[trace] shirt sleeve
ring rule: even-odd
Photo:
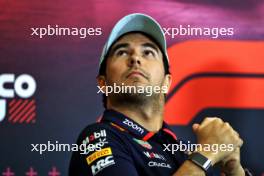
[[[69,172],[69,176],[110,176],[120,176],[120,174],[124,174],[127,176],[138,176],[138,174],[128,148],[123,140],[119,136],[119,135],[108,127],[104,125],[97,124],[86,128],[81,134],[78,139],[77,143],[78,151],[74,151],[70,163]]]

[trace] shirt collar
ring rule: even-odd
[[[105,110],[101,120],[101,122],[108,122],[113,123],[126,130],[133,135],[145,141],[146,141],[156,134],[147,130],[142,126],[130,118],[123,114],[117,111],[110,109],[106,109],[108,110]],[[159,130],[165,132],[166,135],[168,135],[176,140],[177,138],[176,136],[169,126],[164,121],[161,129]]]

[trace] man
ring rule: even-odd
[[[219,118],[205,118],[202,123],[193,125],[193,130],[197,137],[197,143],[201,146],[191,153],[186,151],[171,151],[170,147],[174,144],[181,145],[182,141],[178,140],[173,132],[163,120],[164,107],[165,103],[165,96],[171,84],[171,76],[169,72],[169,62],[166,50],[166,42],[162,29],[156,21],[147,15],[141,14],[132,14],[123,18],[115,25],[105,46],[101,57],[99,74],[97,78],[98,84],[101,90],[105,92],[104,99],[104,104],[106,109],[99,123],[90,125],[83,130],[78,139],[77,144],[82,145],[89,146],[85,154],[78,152],[74,152],[70,164],[69,175],[76,176],[84,175],[111,176],[123,175],[130,176],[153,176],[157,175],[162,176],[196,176],[213,175],[212,171],[212,167],[217,164],[221,166],[221,175],[238,176],[244,176],[245,172],[240,163],[240,148],[243,143],[238,134],[228,123],[224,122]],[[216,145],[220,145],[233,146],[227,150],[219,150],[216,152],[205,150],[204,145]],[[108,92],[109,86],[130,87],[134,87],[133,91],[128,92],[124,91],[118,93]],[[149,88],[153,88],[151,94],[149,94]]]

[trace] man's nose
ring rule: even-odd
[[[139,54],[135,53],[133,53],[130,57],[129,62],[129,66],[136,66],[134,65],[138,66],[141,65],[141,59]]]

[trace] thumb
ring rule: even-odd
[[[220,176],[225,176],[227,175],[223,172],[221,172]]]
[[[198,129],[200,125],[196,123],[192,125],[192,128],[195,133]]]

